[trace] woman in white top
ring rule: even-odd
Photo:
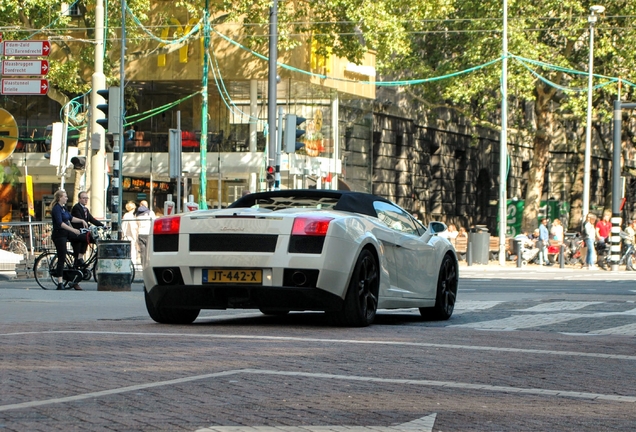
[[[560,219],[557,218],[553,220],[551,230],[550,230],[552,237],[552,239],[558,241],[559,243],[563,243],[564,237],[564,228],[560,220]]]
[[[594,243],[596,239],[597,233],[595,225],[597,218],[595,214],[589,213],[586,218],[583,229],[583,234],[585,245],[587,249],[586,254],[585,267],[590,270],[594,270],[596,268],[594,264]]]
[[[125,240],[131,240],[131,259],[134,265],[136,265],[140,262],[138,255],[138,242],[139,226],[135,214],[137,206],[133,201],[129,201],[125,207],[127,211],[122,217],[122,232]]]

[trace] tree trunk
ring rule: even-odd
[[[582,205],[583,188],[584,168],[585,139],[583,137],[579,142],[577,154],[578,154],[578,161],[574,179],[570,192],[569,198],[570,206],[570,214],[567,229],[570,231],[581,231],[583,222]]]
[[[533,155],[528,175],[528,181],[522,221],[522,231],[532,232],[539,225],[537,217],[543,190],[545,172],[549,157],[550,144],[556,129],[554,114],[551,109],[551,100],[555,93],[554,89],[538,83],[536,89],[535,111],[537,126],[537,131],[535,135]]]

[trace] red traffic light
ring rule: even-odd
[[[266,170],[267,170],[267,174],[269,174],[273,175],[275,171],[273,166],[268,166]]]

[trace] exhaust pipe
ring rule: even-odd
[[[162,281],[167,284],[168,284],[172,283],[175,279],[175,275],[173,270],[171,269],[166,269],[161,273]]]
[[[293,273],[292,277],[292,281],[295,285],[296,286],[305,286],[307,282],[307,279],[306,274],[300,271],[297,271]]]

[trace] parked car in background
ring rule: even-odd
[[[437,235],[447,228],[442,222],[432,222],[426,227],[397,205],[379,196],[359,192],[324,190],[283,190],[249,194],[222,210],[202,210],[156,219],[149,239],[147,264],[143,270],[146,305],[151,318],[160,323],[180,324],[194,322],[201,309],[258,309],[265,314],[285,314],[291,311],[325,311],[333,324],[345,326],[367,326],[373,322],[378,309],[418,308],[422,316],[431,319],[448,319],[452,316],[458,288],[458,264],[454,249],[448,240]]]

